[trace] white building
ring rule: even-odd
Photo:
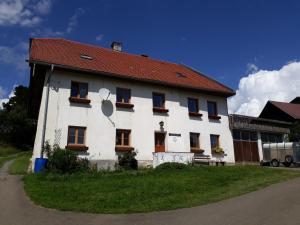
[[[76,151],[79,155],[97,163],[99,167],[110,167],[114,165],[120,152],[135,150],[140,164],[152,164],[154,152],[179,153],[202,153],[215,159],[216,155],[212,153],[214,147],[220,146],[226,153],[221,156],[223,161],[234,163],[234,157],[233,142],[228,120],[227,97],[235,94],[231,89],[184,65],[155,60],[143,55],[134,55],[122,52],[120,43],[112,43],[112,50],[61,39],[30,39],[30,57],[29,62],[31,69],[30,85],[31,95],[31,114],[38,119],[34,149],[33,160],[41,156],[41,147],[45,141]]]

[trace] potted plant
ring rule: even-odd
[[[220,147],[216,147],[212,149],[212,153],[215,154],[224,154],[224,152],[222,148]]]

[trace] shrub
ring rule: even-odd
[[[89,161],[86,159],[82,159],[78,158],[75,152],[68,150],[59,148],[58,146],[55,146],[52,151],[48,154],[48,170],[51,171],[59,173],[71,173],[81,171],[87,171],[89,168]]]
[[[138,170],[138,163],[136,159],[135,160],[136,154],[136,152],[132,151],[127,152],[123,153],[118,156],[118,162],[120,167],[127,170],[130,169]]]
[[[156,167],[155,169],[158,170],[175,170],[173,169],[179,170],[188,168],[189,166],[185,164],[176,162],[165,162],[167,163],[163,163]]]

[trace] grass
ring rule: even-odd
[[[0,143],[0,157],[4,157],[19,153],[20,151],[20,150],[12,146],[8,145],[1,145]]]
[[[4,145],[0,144],[0,169],[6,161],[13,159],[20,153],[20,150],[14,147],[8,145]]]
[[[28,168],[30,160],[31,155],[32,157],[32,152],[25,152],[22,154],[18,155],[12,164],[9,169],[10,174],[17,175],[23,175],[27,173]]]
[[[133,172],[96,173],[65,175],[51,174],[29,174],[24,177],[25,189],[30,198],[36,203],[45,207],[53,208],[64,210],[98,213],[134,213],[167,210],[180,208],[191,207],[217,201],[250,192],[266,186],[300,176],[299,172],[284,170],[276,170],[254,166],[229,166],[227,167],[197,167],[180,170],[168,170],[164,171],[148,170]]]

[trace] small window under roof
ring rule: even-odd
[[[85,54],[81,54],[80,57],[83,59],[90,60],[94,59],[90,56]]]
[[[183,74],[179,72],[176,72],[176,76],[179,77],[185,78],[187,77]]]

